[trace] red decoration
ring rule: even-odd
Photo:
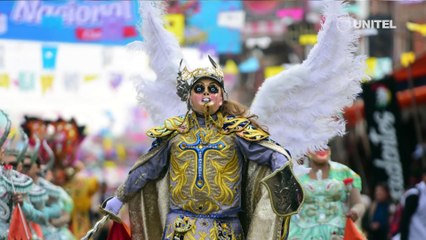
[[[347,178],[343,180],[343,181],[345,185],[346,186],[354,184],[353,183],[353,178]]]
[[[13,166],[9,164],[5,164],[7,165],[4,165],[4,169],[7,170],[12,170],[13,168]]]

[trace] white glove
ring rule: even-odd
[[[123,205],[123,202],[116,197],[114,197],[109,200],[108,200],[106,204],[105,209],[106,210],[115,214],[116,215],[118,215]]]

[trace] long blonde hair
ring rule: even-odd
[[[245,106],[237,102],[230,100],[224,100],[220,110],[224,116],[229,115],[233,115],[237,117],[243,117],[249,119],[252,125],[253,125],[257,128],[261,129],[266,132],[268,132],[266,127],[260,125],[257,121],[258,116],[250,113],[248,108]]]

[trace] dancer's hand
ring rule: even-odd
[[[14,204],[20,204],[22,207],[23,201],[23,199],[22,194],[18,193],[14,193],[13,196],[13,200]]]
[[[346,215],[346,216],[351,218],[354,223],[359,217],[358,214],[355,210],[351,209],[350,209]]]
[[[114,197],[107,201],[107,202],[105,206],[105,210],[106,210],[115,214],[116,215],[118,215],[123,205],[123,202],[116,197]]]

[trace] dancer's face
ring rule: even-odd
[[[207,111],[209,115],[216,113],[222,104],[223,102],[223,94],[222,89],[216,81],[206,78],[197,81],[192,88],[191,92],[190,101],[193,110],[199,114],[203,115]]]
[[[25,157],[24,161],[23,159],[22,169],[22,173],[23,173],[29,176],[34,179],[35,179],[39,172],[39,167],[36,163],[32,163],[31,158],[27,157]]]
[[[310,160],[319,165],[327,164],[329,160],[331,153],[330,149],[326,149],[318,151],[308,153],[309,157]]]
[[[18,164],[17,159],[17,157],[13,155],[8,154],[4,154],[3,159],[3,163],[7,165],[12,165],[13,169],[16,169]]]

